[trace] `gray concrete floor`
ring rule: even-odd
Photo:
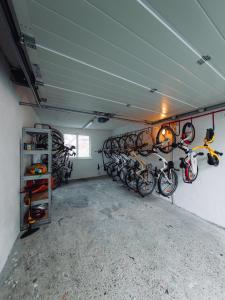
[[[135,299],[139,300],[146,299],[179,299],[204,300],[208,299],[225,300],[225,231],[194,216],[161,199],[154,197],[142,199],[109,179],[98,179],[87,181],[79,181],[63,187],[54,192],[53,204],[53,219],[51,225],[43,226],[38,232],[24,240],[17,240],[0,278],[0,299],[31,300],[35,299],[50,300],[74,300],[105,299],[126,300]]]

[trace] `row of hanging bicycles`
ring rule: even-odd
[[[112,137],[106,140],[101,151],[103,159],[104,168],[109,176],[115,181],[120,181],[131,190],[137,192],[143,197],[151,194],[156,188],[156,192],[166,197],[172,196],[176,190],[178,185],[178,180],[177,171],[172,160],[166,160],[167,154],[171,152],[176,148],[180,149],[185,154],[180,159],[180,168],[182,171],[183,182],[187,183],[191,183],[196,180],[198,173],[198,158],[206,153],[199,150],[206,150],[207,156],[207,161],[209,165],[218,166],[220,158],[224,153],[212,149],[210,145],[215,139],[214,129],[210,128],[206,130],[206,135],[203,144],[195,147],[191,149],[191,144],[195,138],[195,129],[192,122],[186,122],[182,128],[181,133],[177,135],[171,126],[167,125],[163,125],[159,130],[154,140],[153,136],[152,129],[143,130],[137,133],[128,133],[118,137]],[[153,166],[152,161],[157,162],[157,166]]]

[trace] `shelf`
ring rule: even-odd
[[[35,194],[32,195],[32,199],[31,200],[32,206],[35,205],[43,204],[47,204],[49,203],[48,192],[49,191],[44,191],[46,192],[43,192]],[[24,204],[27,205],[28,205],[28,194],[26,193],[24,197]]]
[[[48,190],[44,192],[39,193],[32,195],[31,204],[32,207],[40,205],[46,206],[47,208],[45,215],[34,224],[33,223],[32,227],[39,227],[40,225],[50,223],[51,219],[51,205],[52,191],[51,180],[52,150],[52,142],[51,129],[33,128],[23,128],[22,132],[21,147],[20,158],[21,156],[21,191],[26,187],[27,181],[32,180],[38,181],[44,179],[48,185]],[[48,173],[44,174],[40,174],[32,175],[28,173],[28,157],[31,161],[31,165],[36,162],[35,159],[35,155],[48,155],[48,165],[47,169]],[[20,196],[20,226],[21,230],[25,230],[28,226],[27,221],[27,214],[29,209],[28,202],[28,192],[23,192]],[[35,143],[37,135],[45,135],[46,149],[42,149],[40,144],[40,149],[36,149]],[[30,150],[24,149],[24,144],[31,144]]]
[[[49,215],[47,210],[46,212],[45,210],[45,215],[40,219],[39,219],[31,226],[33,227],[38,226],[42,224],[49,223],[50,221]],[[25,229],[28,225],[27,221],[28,215],[25,215],[24,220],[24,227]]]
[[[43,134],[47,134],[51,132],[51,129],[34,128],[33,128],[25,128],[23,129],[25,133],[32,135],[39,134],[37,133]]]
[[[46,179],[50,178],[51,174],[49,173],[45,174],[37,175],[24,175],[23,178],[24,181],[33,180]]]
[[[47,150],[23,150],[23,154],[26,155],[38,155],[36,154],[43,155],[45,154],[50,155],[51,153],[51,152]]]

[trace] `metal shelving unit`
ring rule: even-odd
[[[52,137],[50,129],[32,128],[23,128],[22,132],[21,149],[21,167],[20,165],[21,172],[21,176],[20,180],[21,184],[21,191],[25,186],[27,181],[31,180],[35,180],[48,179],[48,191],[32,195],[32,206],[41,205],[47,205],[46,213],[44,217],[36,222],[32,227],[36,227],[51,222],[51,206],[52,198],[51,179],[51,175],[52,169],[51,171],[52,161]],[[29,165],[38,162],[34,160],[42,155],[48,155],[48,173],[40,175],[30,175],[26,174],[26,169]],[[24,143],[28,142],[34,137],[39,134],[48,136],[48,145],[47,149],[41,150],[36,149],[34,150],[24,150]],[[25,192],[21,193],[20,202],[20,227],[21,231],[26,229],[28,225],[25,220],[25,216],[28,210],[28,207],[25,202],[26,194]]]

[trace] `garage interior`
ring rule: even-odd
[[[195,0],[66,0],[0,0],[0,98],[1,148],[0,246],[0,299],[86,300],[91,299],[199,299],[225,300],[225,159],[223,155],[225,144],[225,39],[225,1]]]

